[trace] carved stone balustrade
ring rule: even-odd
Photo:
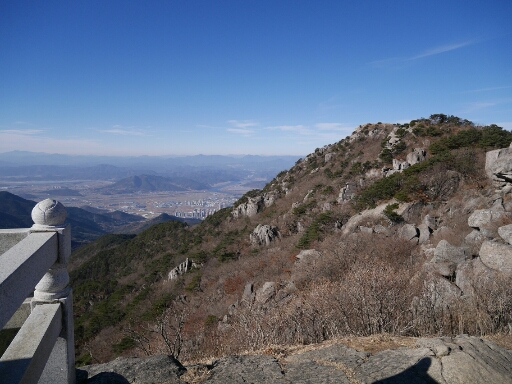
[[[75,368],[72,299],[72,289],[68,286],[69,280],[67,265],[71,250],[71,235],[69,225],[65,225],[67,214],[63,205],[55,200],[47,199],[36,205],[32,211],[33,227],[25,229],[0,230],[0,329],[20,329],[0,359],[0,383],[50,383],[54,384],[75,383]]]

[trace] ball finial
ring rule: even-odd
[[[33,222],[38,225],[53,226],[58,226],[64,224],[67,217],[67,212],[64,206],[59,202],[55,200],[49,198],[38,203],[33,209],[31,214]]]

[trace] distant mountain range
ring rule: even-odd
[[[186,190],[192,188],[183,184],[195,182],[209,186],[197,189],[206,189],[218,183],[243,181],[249,178],[264,179],[268,181],[281,171],[289,168],[298,160],[297,156],[207,156],[203,155],[179,157],[161,157],[151,156],[131,157],[77,156],[14,151],[0,154],[0,178],[4,181],[52,181],[75,180],[105,180],[116,181],[138,175],[149,175],[173,178],[185,178],[189,181],[170,182]]]
[[[74,249],[82,245],[91,242],[108,233],[123,233],[136,234],[148,228],[152,225],[168,221],[176,221],[185,222],[190,225],[197,224],[201,220],[193,219],[184,219],[165,214],[159,216],[150,220],[147,220],[139,216],[129,214],[119,211],[110,212],[88,207],[86,209],[74,207],[66,207],[68,214],[67,222],[72,226],[72,245]],[[31,212],[36,203],[5,191],[0,191],[0,229],[21,228],[27,228],[32,226]]]

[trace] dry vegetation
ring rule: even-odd
[[[356,231],[344,236],[340,228],[353,215],[375,204],[392,200],[412,203],[405,219],[418,225],[427,213],[447,228],[433,236],[428,245],[433,248],[442,238],[457,246],[471,230],[467,225],[468,210],[463,210],[468,201],[476,201],[472,209],[479,209],[478,202],[485,202],[489,187],[483,168],[486,147],[470,135],[469,143],[446,139],[475,128],[466,121],[440,118],[418,120],[410,125],[368,124],[357,129],[352,137],[315,152],[288,171],[281,172],[263,191],[249,192],[239,203],[263,193],[275,196],[275,202],[253,217],[232,218],[227,210],[219,212],[194,229],[163,223],[103,254],[92,255],[73,275],[77,299],[79,363],[87,363],[108,360],[119,354],[138,354],[169,353],[189,362],[230,354],[266,350],[274,354],[288,345],[307,345],[341,339],[350,346],[370,351],[386,346],[408,344],[415,337],[459,334],[496,335],[508,333],[512,318],[512,285],[508,276],[489,282],[474,282],[475,295],[460,300],[446,300],[438,293],[447,289],[448,280],[439,276],[425,276],[421,269],[428,257],[423,248],[400,239],[396,233],[401,224],[391,221],[383,215],[367,220],[370,225],[383,224],[389,234],[367,234]],[[392,149],[391,157],[401,160],[415,147],[427,148],[433,143],[440,142],[425,162],[387,179],[377,176],[389,160],[385,151],[388,134],[394,129],[402,138],[403,146]],[[261,305],[243,303],[242,296],[246,285],[251,282],[257,290],[266,282],[275,282],[278,291],[275,299]],[[260,223],[279,227],[281,238],[267,247],[250,245],[249,234]],[[173,281],[167,281],[167,272],[187,257],[202,263],[202,267]],[[113,261],[101,269],[102,276],[108,276],[109,284],[100,284],[90,280],[98,270],[97,257]],[[338,194],[348,183],[354,187],[357,196],[353,201],[338,202]],[[302,248],[320,251],[321,257],[298,263],[295,258]]]

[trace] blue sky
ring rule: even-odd
[[[324,145],[338,141],[351,133],[357,126],[370,122],[403,122],[437,113],[451,114],[482,124],[495,123],[512,130],[512,2],[503,0],[427,1],[394,0],[354,1],[193,1],[23,1],[2,0],[0,5],[0,152],[23,150],[53,153],[115,155],[272,154],[305,155]]]

